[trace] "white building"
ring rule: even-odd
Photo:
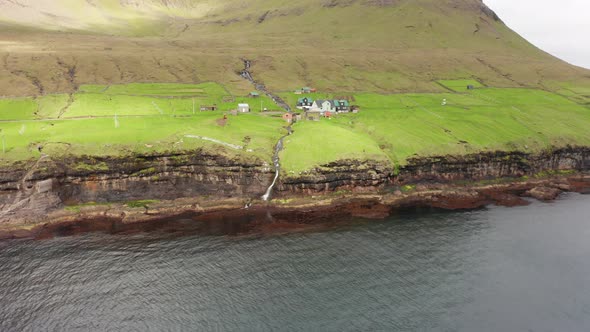
[[[249,104],[244,104],[240,103],[242,104],[238,104],[238,112],[241,113],[246,113],[250,112],[250,108]]]
[[[333,102],[329,100],[315,100],[309,110],[309,112],[321,113],[323,114],[327,112],[330,112],[334,113],[335,111],[335,107]]]

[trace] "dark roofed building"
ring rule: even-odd
[[[334,100],[333,103],[335,107],[335,111],[339,113],[346,113],[350,112],[350,105],[348,101],[346,100]]]
[[[296,105],[298,109],[306,110],[310,108],[313,104],[314,100],[308,97],[302,97],[304,98],[299,98]]]

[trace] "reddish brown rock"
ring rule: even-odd
[[[537,154],[517,152],[492,152],[463,156],[417,157],[398,167],[396,172],[388,162],[343,160],[320,166],[312,171],[281,176],[274,195],[285,203],[257,202],[273,179],[273,170],[265,161],[254,158],[234,159],[202,149],[183,154],[170,153],[121,157],[69,157],[58,160],[45,158],[35,163],[17,163],[0,168],[0,238],[61,236],[91,231],[128,232],[140,223],[176,228],[188,226],[183,219],[213,225],[228,223],[238,229],[272,220],[272,227],[284,228],[285,223],[307,224],[347,219],[351,217],[386,218],[394,208],[413,207],[432,207],[452,210],[477,208],[490,204],[513,206],[528,204],[519,195],[531,196],[544,201],[554,200],[562,191],[588,192],[590,185],[590,147],[571,147]],[[149,199],[155,203],[142,208],[131,208],[127,202]],[[245,202],[255,201],[252,209],[243,209]],[[546,170],[560,170],[553,173]]]
[[[562,191],[556,188],[544,187],[535,187],[525,193],[525,196],[530,197],[537,199],[541,201],[552,201],[556,199],[562,192]]]
[[[521,206],[525,206],[531,203],[521,197],[520,197],[515,194],[509,192],[493,191],[485,191],[484,194],[494,201],[496,205],[501,206],[510,207]]]
[[[573,178],[569,179],[568,183],[571,191],[580,193],[585,194],[590,194],[590,178],[587,178],[582,177],[578,178]]]
[[[380,203],[376,201],[368,201],[366,202],[353,202],[348,205],[345,209],[349,210],[352,216],[355,217],[370,219],[382,219],[386,218],[390,215],[391,211],[391,207]]]
[[[452,210],[475,209],[493,203],[488,197],[476,191],[466,189],[462,188],[461,190],[435,190],[411,193],[397,202],[393,203],[393,207],[400,207],[404,208],[409,207],[430,207],[448,210]]]

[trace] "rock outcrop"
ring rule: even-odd
[[[148,199],[157,200],[171,200],[184,197],[204,197],[209,196],[222,198],[258,195],[265,190],[272,179],[273,173],[269,166],[259,160],[238,160],[198,150],[190,154],[172,154],[132,156],[118,158],[102,157],[84,157],[55,160],[45,158],[35,164],[35,169],[24,171],[29,165],[18,164],[0,171],[0,206],[2,210],[1,220],[9,214],[42,213],[61,204],[75,205],[90,202],[104,203],[111,202],[123,202]]]
[[[83,157],[54,160],[44,157],[28,165],[21,163],[0,169],[0,222],[25,215],[42,215],[63,205],[78,205],[90,202],[101,203],[122,203],[139,200],[158,200],[167,201],[184,198],[204,198],[215,200],[234,198],[247,200],[260,198],[273,179],[272,167],[263,161],[253,158],[233,159],[201,150],[183,154],[138,155],[118,158],[100,157]],[[443,208],[467,208],[487,202],[498,202],[510,206],[526,204],[520,198],[523,194],[543,200],[555,199],[561,191],[580,191],[587,187],[586,183],[569,182],[510,190],[469,191],[464,185],[500,179],[526,180],[566,174],[571,171],[590,171],[590,149],[572,147],[536,154],[517,152],[484,153],[458,157],[453,156],[410,159],[407,165],[400,167],[397,171],[390,165],[374,161],[343,160],[320,166],[316,169],[299,175],[283,174],[277,188],[279,196],[289,197],[345,191],[357,194],[369,193],[373,194],[396,193],[417,188],[423,196],[413,196],[404,205],[409,206],[424,202],[431,206]],[[443,191],[428,191],[438,185],[447,186]]]
[[[519,152],[499,152],[481,153],[463,156],[450,156],[423,158],[413,158],[409,160],[407,165],[400,168],[399,174],[396,178],[397,183],[444,182],[463,180],[481,180],[508,177],[512,178],[535,175],[545,171],[578,170],[590,170],[590,148],[584,147],[579,148],[570,147],[568,148],[558,149],[538,154]]]
[[[393,169],[391,166],[382,164],[374,161],[342,160],[324,165],[310,172],[297,176],[288,176],[282,179],[279,189],[284,194],[293,193],[303,193],[326,192],[347,189],[365,190],[376,189],[383,186],[388,183],[393,175]]]
[[[525,196],[534,198],[541,201],[552,201],[556,199],[562,192],[560,189],[541,186],[543,187],[536,187],[530,190],[525,193]]]
[[[391,166],[373,161],[344,160],[323,165],[310,172],[297,176],[289,175],[282,180],[280,190],[286,193],[293,192],[310,193],[326,192],[345,189],[366,190],[374,189],[389,185],[408,185],[426,183],[447,183],[455,181],[472,181],[491,180],[501,178],[518,178],[526,176],[541,175],[546,171],[555,172],[571,170],[590,170],[590,148],[577,148],[571,147],[537,154],[518,152],[496,152],[482,153],[463,156],[444,156],[409,159],[407,164],[398,168],[397,175]]]

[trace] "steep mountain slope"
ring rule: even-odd
[[[386,92],[417,91],[442,91],[434,81],[439,79],[475,78],[490,86],[515,87],[539,87],[556,91],[563,83],[590,85],[590,72],[567,64],[537,49],[506,27],[496,15],[479,0],[306,0],[302,1],[256,0],[197,1],[193,0],[67,0],[47,1],[25,0],[0,0],[0,21],[4,25],[0,33],[0,87],[3,95],[25,95],[73,91],[82,83],[111,84],[129,82],[221,82],[233,91],[247,91],[250,87],[235,74],[242,66],[241,58],[254,59],[253,73],[272,89],[281,91],[304,85],[312,85],[327,91],[342,92],[363,91]]]

